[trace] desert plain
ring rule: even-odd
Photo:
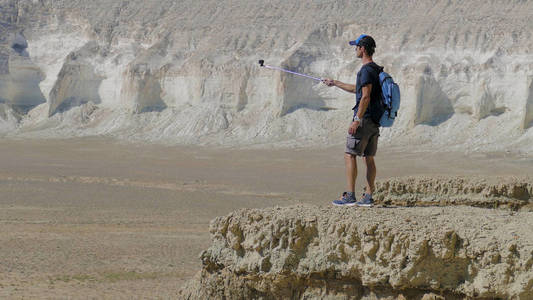
[[[1,140],[0,148],[0,298],[64,298],[102,298],[106,299],[147,298],[176,298],[181,287],[201,269],[200,253],[210,246],[209,221],[241,208],[263,208],[277,206],[307,205],[328,206],[344,188],[343,145],[308,148],[267,149],[153,145],[121,142],[99,138],[62,140]],[[378,181],[393,177],[416,176],[533,176],[533,158],[509,153],[477,153],[415,151],[396,147],[384,147],[377,154]],[[358,193],[364,184],[364,166],[359,163]]]

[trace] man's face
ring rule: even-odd
[[[355,49],[356,53],[356,57],[358,58],[362,58],[363,56],[363,47],[359,46],[356,46]]]

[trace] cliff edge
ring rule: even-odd
[[[185,299],[431,299],[533,299],[533,212],[504,209],[489,209],[469,206],[389,207],[378,205],[373,208],[320,207],[299,206],[241,210],[213,220],[210,227],[212,246],[201,254],[202,270],[182,288],[180,297]]]

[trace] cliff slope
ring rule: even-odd
[[[374,35],[378,45],[375,59],[399,82],[402,92],[402,105],[397,123],[392,130],[382,130],[382,141],[405,145],[427,145],[431,148],[479,151],[508,150],[529,152],[533,143],[533,15],[533,3],[529,1],[347,1],[343,0],[294,2],[280,1],[163,1],[0,0],[0,133],[5,136],[46,137],[105,135],[121,138],[174,143],[222,144],[226,145],[301,141],[315,145],[342,141],[354,101],[353,96],[306,79],[258,68],[258,60],[317,76],[336,78],[346,82],[355,82],[355,74],[360,65],[347,41],[363,33]]]

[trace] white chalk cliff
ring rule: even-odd
[[[425,145],[442,149],[466,149],[472,151],[507,150],[529,152],[533,143],[533,2],[529,1],[281,1],[189,1],[164,0],[158,1],[0,0],[0,135],[10,137],[58,137],[103,135],[124,139],[171,143],[217,144],[307,143],[317,145],[341,143],[350,119],[354,96],[311,80],[260,68],[256,61],[263,59],[270,65],[280,66],[319,77],[329,77],[352,83],[361,64],[347,42],[362,33],[371,34],[377,41],[375,60],[394,76],[402,91],[402,105],[394,128],[382,130],[382,142],[404,145]]]

